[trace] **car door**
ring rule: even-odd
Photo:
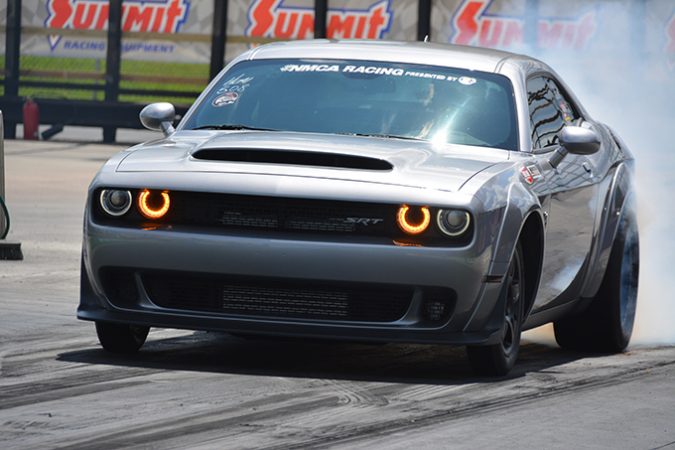
[[[599,176],[595,155],[588,156],[569,154],[554,168],[549,161],[559,147],[558,135],[567,124],[580,125],[585,121],[578,109],[550,74],[541,74],[528,79],[527,86],[533,148],[538,167],[542,172],[544,185],[540,187],[543,202],[547,208],[547,222],[543,269],[539,291],[534,306],[535,311],[558,305],[576,298],[583,275],[584,264],[590,252],[593,238]]]

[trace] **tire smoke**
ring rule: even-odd
[[[617,44],[598,53],[589,51],[563,56],[554,52],[543,52],[533,55],[551,65],[567,83],[593,118],[609,125],[625,142],[636,158],[636,185],[640,242],[640,273],[637,315],[631,346],[675,344],[675,265],[670,259],[675,253],[675,163],[675,72],[675,67],[666,60],[664,48],[638,48]],[[649,16],[648,30],[663,28],[663,19]]]

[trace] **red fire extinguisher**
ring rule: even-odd
[[[23,106],[23,116],[24,138],[26,140],[39,140],[39,124],[40,120],[39,115],[39,106],[28,96]]]

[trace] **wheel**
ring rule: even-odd
[[[103,348],[109,352],[121,354],[128,354],[137,352],[144,343],[147,337],[150,328],[148,327],[130,325],[105,322],[96,322],[96,329],[99,341]]]
[[[505,307],[503,333],[501,342],[492,345],[482,346],[467,346],[467,355],[474,372],[480,375],[497,376],[506,375],[514,366],[518,356],[524,312],[525,278],[522,249],[520,243],[518,243],[504,281],[502,293],[505,297]]]
[[[639,239],[636,221],[632,214],[623,219],[613,244],[605,275],[598,292],[591,302],[587,310],[581,314],[560,320],[554,323],[555,339],[561,347],[572,350],[611,353],[622,352],[628,345],[632,332],[637,302],[639,266]]]

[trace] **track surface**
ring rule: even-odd
[[[563,352],[544,333],[529,336],[516,369],[509,378],[496,380],[473,378],[461,349],[428,346],[335,344],[316,342],[247,341],[220,334],[154,329],[143,351],[134,357],[113,357],[99,349],[92,324],[75,320],[78,291],[82,212],[87,185],[96,170],[118,147],[57,143],[31,143],[12,141],[6,142],[7,194],[14,227],[8,239],[21,241],[26,260],[19,262],[0,261],[0,448],[117,448],[121,447],[188,448],[407,448],[424,445],[434,448],[545,448],[675,448],[675,347],[640,348],[623,355],[595,356]]]

